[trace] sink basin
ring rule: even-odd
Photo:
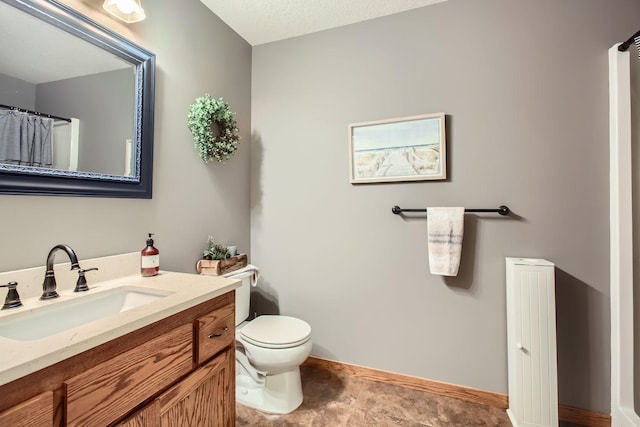
[[[99,292],[75,296],[71,299],[62,301],[50,301],[43,305],[0,318],[0,337],[21,341],[30,341],[40,339],[119,313],[144,305],[163,298],[174,292],[164,290],[131,286],[125,286]]]

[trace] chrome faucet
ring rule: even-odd
[[[43,300],[56,298],[60,295],[56,291],[57,284],[56,283],[53,266],[54,257],[57,250],[62,250],[69,256],[71,263],[71,270],[76,270],[80,268],[77,257],[74,251],[70,246],[63,244],[58,244],[51,249],[48,255],[46,263],[46,271],[43,286],[43,293],[40,299]]]

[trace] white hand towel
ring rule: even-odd
[[[427,209],[428,252],[430,269],[431,274],[447,276],[456,276],[459,268],[461,254],[464,225],[464,207],[432,207]]]

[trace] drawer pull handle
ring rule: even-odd
[[[210,334],[209,333],[208,338],[215,338],[220,337],[226,333],[229,329],[228,327],[224,327],[221,331],[222,332]]]

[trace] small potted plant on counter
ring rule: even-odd
[[[230,247],[219,244],[217,244],[212,236],[208,236],[207,243],[207,247],[203,252],[203,259],[199,260],[196,265],[197,272],[201,274],[216,275],[222,275],[247,266],[247,258],[246,254],[231,255],[235,250],[235,246]]]

